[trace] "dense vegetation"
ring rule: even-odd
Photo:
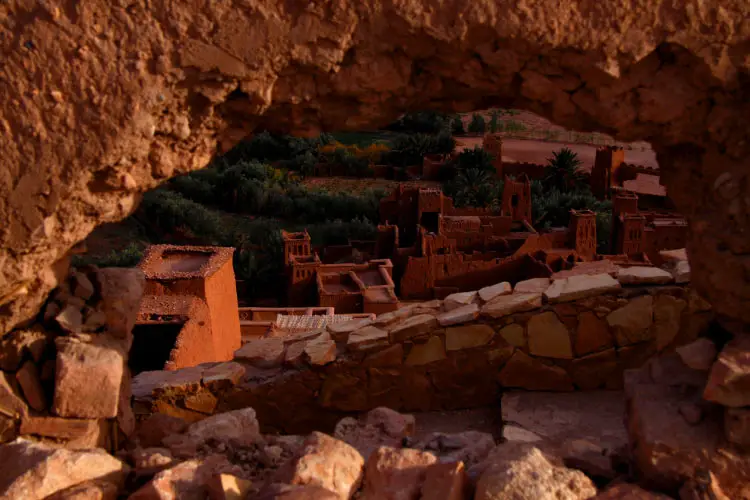
[[[345,244],[349,239],[372,240],[375,236],[379,202],[385,193],[372,190],[358,194],[307,189],[298,179],[314,174],[317,163],[331,163],[342,167],[348,176],[371,176],[370,165],[380,162],[404,169],[420,163],[425,155],[448,156],[455,148],[454,135],[466,133],[460,117],[431,112],[407,113],[383,131],[327,135],[307,139],[261,133],[214,160],[209,167],[171,180],[158,189],[146,194],[138,210],[130,219],[130,224],[137,227],[137,239],[122,250],[98,257],[77,256],[77,264],[92,263],[99,265],[132,266],[139,261],[147,243],[169,243],[232,246],[236,248],[234,263],[236,275],[250,284],[249,296],[268,297],[283,288],[280,229],[309,231],[315,245]],[[590,209],[597,213],[597,228],[600,244],[609,240],[610,203],[595,200],[579,168],[581,163],[573,152],[563,149],[549,159],[549,176],[532,184],[533,222],[540,228],[568,225],[569,209]],[[466,150],[445,164],[443,190],[460,206],[500,206],[503,183],[494,176],[493,157],[480,147]],[[499,122],[499,116],[512,113],[493,110],[488,124],[483,116],[474,113],[468,126],[469,133],[510,129],[510,121]]]

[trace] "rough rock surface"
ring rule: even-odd
[[[488,464],[477,484],[476,500],[498,500],[510,498],[526,498],[538,500],[575,500],[591,498],[596,495],[597,491],[591,480],[579,471],[568,469],[552,461],[535,446],[527,444],[505,444],[497,447],[487,459]]]
[[[319,432],[314,432],[304,441],[304,447],[289,468],[280,473],[283,482],[295,485],[310,485],[322,487],[334,493],[341,499],[349,499],[360,485],[364,460],[358,451],[346,443]]]
[[[362,496],[363,500],[411,500],[419,497],[429,467],[437,462],[437,458],[430,453],[411,449],[397,449],[386,447],[380,447],[368,458],[365,468],[365,475]]]
[[[33,442],[21,438],[0,447],[0,461],[3,465],[0,475],[0,498],[15,498],[27,500],[41,500],[57,492],[86,481],[101,479],[120,484],[127,472],[127,466],[101,449],[91,450],[73,451]]]
[[[690,220],[689,254],[694,258],[694,283],[721,313],[750,321],[746,276],[735,271],[747,263],[748,204],[744,199],[750,143],[747,139],[748,102],[740,83],[750,64],[745,56],[750,33],[743,0],[728,0],[718,5],[684,1],[665,10],[659,3],[614,1],[583,3],[570,1],[450,0],[427,7],[421,2],[346,1],[318,4],[301,2],[217,4],[206,10],[197,2],[114,4],[102,1],[68,6],[13,0],[0,4],[0,52],[6,67],[0,94],[0,150],[4,159],[0,210],[6,223],[0,236],[0,288],[4,289],[0,332],[32,314],[56,281],[55,263],[65,269],[64,253],[98,224],[123,218],[134,208],[140,194],[170,176],[206,165],[218,144],[226,148],[256,127],[299,133],[388,123],[404,110],[433,105],[461,110],[501,103],[538,112],[569,128],[605,130],[624,140],[648,138],[655,147],[667,189]]]

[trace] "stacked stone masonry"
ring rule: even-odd
[[[371,319],[364,318],[282,337],[269,337],[249,342],[236,352],[232,362],[207,364],[172,372],[146,372],[133,379],[137,414],[146,415],[156,411],[196,420],[217,412],[253,406],[264,428],[292,432],[329,428],[345,412],[359,412],[382,406],[408,411],[468,408],[495,403],[502,387],[544,391],[567,391],[622,387],[624,370],[639,367],[655,355],[696,339],[709,328],[714,316],[706,302],[687,285],[638,285],[629,274],[627,287],[607,274],[573,276],[550,283],[539,279],[518,283],[515,291],[506,283],[429,302],[412,304]],[[210,401],[207,406],[195,401]]]
[[[143,273],[137,269],[98,269],[91,267],[72,272],[49,299],[36,323],[31,326],[14,330],[0,340],[0,444],[20,437],[70,449],[104,448],[113,451],[134,431],[136,423],[131,409],[130,376],[127,357],[133,341],[132,332],[145,282]]]

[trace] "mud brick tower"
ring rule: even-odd
[[[234,352],[241,346],[241,339],[235,277],[232,264],[233,248],[160,245],[152,245],[147,251],[138,267],[145,273],[146,283],[141,312],[153,314],[161,313],[169,315],[169,310],[159,311],[154,307],[157,302],[147,296],[175,297],[175,301],[183,305],[177,308],[181,311],[197,311],[200,307],[184,305],[193,302],[185,299],[193,297],[206,303],[208,324],[202,326],[201,335],[205,343],[213,347],[212,359],[206,359],[201,362],[231,360]],[[148,305],[147,311],[143,309],[143,305]],[[205,349],[208,356],[211,349]]]
[[[609,197],[611,187],[614,180],[617,176],[617,169],[623,164],[625,157],[625,151],[621,148],[606,146],[597,149],[595,159],[595,163],[590,175],[590,184],[593,194],[599,199],[604,199]]]
[[[576,253],[585,260],[590,260],[595,256],[597,247],[596,224],[596,218],[594,212],[587,210],[571,210],[569,226],[570,246],[575,249]]]

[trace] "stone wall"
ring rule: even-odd
[[[91,269],[73,272],[53,294],[35,324],[12,331],[0,340],[0,443],[8,442],[17,436],[60,444],[68,448],[78,449],[101,447],[115,451],[124,436],[129,436],[136,428],[130,404],[130,375],[128,367],[128,355],[132,342],[132,333],[145,280],[142,272],[136,269]]]
[[[638,284],[630,271],[621,275],[626,287],[608,275],[576,276],[555,281],[551,286],[546,278],[518,283],[513,291],[508,283],[408,306],[374,318],[354,321],[280,338],[266,338],[248,343],[236,352],[233,362],[203,365],[175,372],[148,372],[134,378],[135,413],[146,414],[157,411],[196,421],[216,412],[253,406],[264,428],[292,433],[331,428],[343,414],[368,410],[380,406],[407,411],[455,409],[495,404],[503,388],[554,391],[567,391],[622,387],[624,370],[638,367],[657,353],[696,339],[708,329],[714,316],[706,302],[687,286]]]

